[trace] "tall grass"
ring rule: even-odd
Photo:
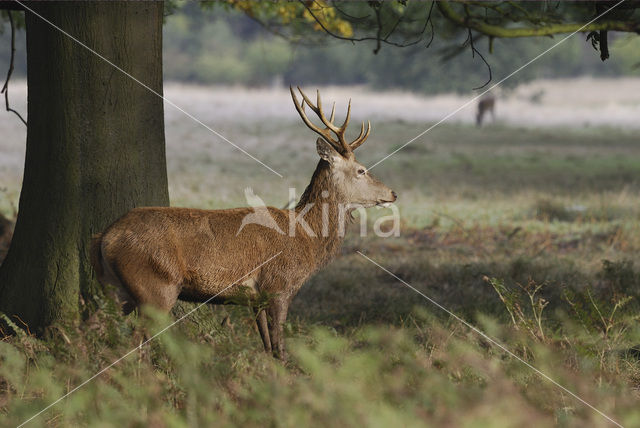
[[[417,307],[395,325],[350,327],[342,331],[295,321],[288,326],[288,342],[293,359],[284,366],[259,350],[257,333],[250,327],[252,316],[241,308],[205,309],[194,318],[164,333],[33,420],[33,426],[301,426],[353,425],[392,426],[519,426],[527,425],[608,426],[607,420],[454,320],[434,313],[425,306]],[[623,425],[632,426],[640,424],[637,389],[640,384],[640,366],[634,344],[640,343],[636,308],[627,311],[628,297],[607,303],[588,292],[570,294],[566,313],[559,311],[548,319],[541,310],[538,285],[507,288],[502,280],[488,279],[502,298],[512,324],[479,313],[476,319],[480,327],[527,361]],[[171,318],[146,310],[144,316],[123,319],[104,307],[83,325],[52,328],[44,341],[22,334],[0,342],[1,409],[6,427],[20,424],[169,323]],[[219,321],[230,314],[232,321],[221,328]]]

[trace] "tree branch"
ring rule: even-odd
[[[306,1],[300,0],[299,1],[322,29],[327,34],[337,39],[349,41],[353,42],[368,41],[372,40],[378,43],[383,43],[397,47],[407,47],[415,45],[421,41],[425,29],[428,23],[425,23],[425,27],[417,39],[413,41],[404,44],[391,41],[388,40],[388,36],[384,38],[376,37],[360,37],[358,38],[342,36],[328,29],[326,25],[316,16]]]
[[[382,25],[380,11],[380,5],[378,5],[374,7],[375,14],[376,16],[377,27],[376,42],[376,47],[373,51],[374,55],[378,55],[377,54],[381,48],[381,39]]]
[[[477,53],[487,67],[489,74],[488,80],[482,85],[478,87],[472,89],[475,90],[481,89],[487,86],[491,82],[492,78],[492,71],[491,67],[482,54],[475,48],[473,38],[472,30],[468,28],[468,38],[469,44],[471,48],[472,53],[472,57],[475,58],[475,54]]]
[[[275,26],[261,20],[253,15],[248,13],[244,13],[244,17],[245,16],[258,24],[266,31],[273,35],[283,39],[288,42],[294,44],[302,46],[316,47],[322,45],[319,43],[307,42],[294,37],[284,33],[276,28]]]
[[[423,29],[423,34],[426,29],[428,23],[429,25],[430,23],[430,38],[426,46],[428,48],[430,47],[433,41],[435,36],[435,32],[434,25],[432,19],[432,13],[436,2],[435,0],[431,2],[431,3],[427,18],[425,22],[425,25]]]
[[[7,12],[10,24],[11,32],[11,49],[10,62],[5,82],[1,91],[0,89],[0,94],[4,93],[5,97],[5,101],[6,111],[11,112],[17,115],[26,127],[27,123],[20,113],[10,107],[8,89],[8,85],[14,68],[15,46],[15,27],[11,10]]]
[[[530,37],[541,36],[549,36],[557,34],[568,33],[580,30],[585,32],[592,31],[610,31],[631,32],[640,34],[640,22],[625,21],[601,20],[592,23],[585,26],[584,23],[565,23],[551,24],[535,27],[526,27],[506,28],[485,23],[472,16],[464,17],[454,11],[448,1],[438,1],[437,6],[443,16],[450,21],[459,26],[470,29],[491,37],[508,38]]]

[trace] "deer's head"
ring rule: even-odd
[[[379,205],[388,205],[397,199],[397,194],[370,174],[366,167],[357,161],[354,154],[354,150],[365,142],[370,133],[371,128],[370,121],[366,129],[363,121],[359,135],[353,142],[346,142],[345,134],[350,118],[351,100],[349,104],[344,123],[339,127],[334,124],[335,110],[335,102],[329,120],[323,113],[320,95],[318,90],[316,104],[314,105],[298,86],[302,99],[302,103],[299,102],[291,86],[290,91],[297,111],[306,125],[320,136],[316,143],[317,151],[321,159],[327,162],[332,189],[335,193],[340,202],[368,207]],[[326,128],[321,128],[312,123],[305,113],[305,103],[319,118]]]

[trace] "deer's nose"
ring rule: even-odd
[[[397,195],[395,191],[392,191],[391,193],[393,197],[393,198],[394,203],[397,199]]]

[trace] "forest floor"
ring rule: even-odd
[[[138,351],[140,342],[193,307],[181,303],[169,318],[158,315],[120,317],[108,300],[81,324],[50,328],[44,341],[25,335],[0,342],[0,413],[7,426],[19,424],[130,350],[136,349],[119,363],[32,421],[33,425],[70,426],[236,426],[365,425],[380,426],[612,426],[611,419],[625,426],[640,426],[640,268],[635,261],[640,250],[640,143],[635,129],[623,126],[523,126],[500,120],[479,130],[466,121],[440,125],[371,170],[397,193],[401,222],[399,237],[360,236],[354,225],[338,258],[311,278],[293,301],[286,330],[291,359],[285,366],[264,354],[249,309],[232,306],[203,307]],[[297,121],[291,105],[282,105],[291,119],[259,118],[231,121],[216,129],[284,176],[279,177],[183,117],[167,112],[168,165],[172,205],[215,208],[245,205],[244,188],[251,187],[268,205],[285,206],[291,186],[301,195],[317,162],[313,134]],[[430,122],[382,118],[374,122],[371,139],[356,152],[362,164],[372,165],[430,126]],[[437,306],[434,301],[501,343],[511,355]],[[369,209],[368,229],[390,211]],[[13,190],[9,179],[4,214],[10,214]],[[364,258],[359,251],[402,279],[405,284]],[[563,389],[527,366],[525,361],[568,390]],[[405,285],[423,292],[432,302]],[[354,95],[354,114],[360,104]]]

